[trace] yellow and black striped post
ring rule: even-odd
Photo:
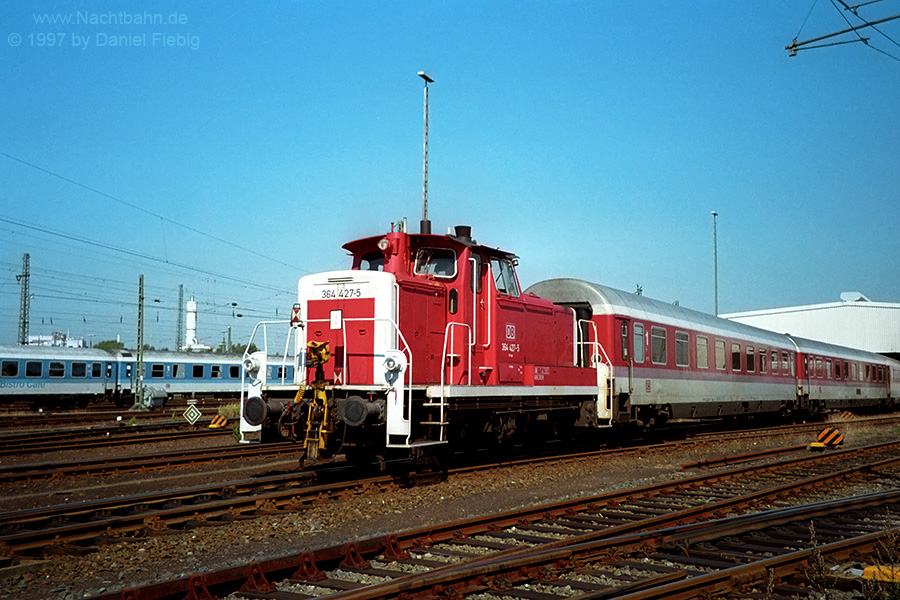
[[[839,430],[834,428],[826,428],[819,433],[817,437],[817,441],[829,447],[832,447],[843,444],[843,437]]]

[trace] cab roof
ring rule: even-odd
[[[418,247],[427,246],[448,246],[459,245],[479,250],[487,254],[512,259],[519,258],[514,254],[507,251],[479,244],[471,238],[453,235],[415,234],[400,232],[400,235],[405,235],[409,238],[410,246]],[[377,247],[378,242],[388,234],[359,239],[346,243],[341,247],[354,255]]]

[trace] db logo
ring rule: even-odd
[[[515,324],[511,324],[507,323],[506,326],[506,339],[512,340],[516,339],[516,328]]]

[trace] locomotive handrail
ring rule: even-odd
[[[595,350],[591,354],[591,360],[596,363],[598,357],[596,349],[599,349],[602,354],[605,361],[609,366],[611,371],[613,366],[605,350],[600,342],[596,327],[596,323],[591,320],[585,319],[579,319],[578,324],[580,325],[584,323],[590,326],[594,333],[594,341],[587,340],[587,341],[582,340],[581,327],[577,327],[579,340],[578,343],[579,347],[586,345],[591,346],[596,346]]]
[[[611,409],[611,398],[614,392],[614,387],[613,383],[615,379],[612,363],[602,344],[599,341],[596,325],[593,321],[584,319],[579,319],[577,328],[579,340],[578,342],[579,346],[588,345],[591,349],[591,359],[597,375],[598,397],[598,403],[600,398],[599,390],[601,386],[601,365],[608,365],[608,384],[604,400],[606,401],[606,410],[610,419],[612,418]],[[594,341],[587,340],[587,341],[582,340],[582,323],[589,325],[594,334]],[[605,362],[599,360],[601,355]],[[579,357],[583,353],[579,349]]]
[[[243,358],[250,357],[249,347],[253,342],[258,330],[262,327],[263,346],[262,350],[265,356],[268,356],[268,325],[280,325],[289,324],[291,320],[274,320],[270,321],[262,321],[257,323],[251,333],[247,346],[243,354]],[[284,352],[282,356],[281,371],[281,384],[285,383],[287,371],[287,358],[290,346],[291,334],[286,337]],[[244,371],[242,368],[242,374],[241,397],[243,400],[244,388]],[[268,381],[267,375],[265,380]]]
[[[476,259],[470,255],[469,260],[471,265],[472,273],[471,289],[472,291],[472,326],[470,338],[470,350],[474,351],[474,347],[477,342],[477,322],[478,314],[477,310],[478,302],[478,279],[480,275],[478,271]]]
[[[497,293],[490,264],[489,262],[487,266],[491,276],[487,278],[488,282],[488,294],[487,311],[486,336],[487,342],[482,344],[482,345],[485,350],[491,346],[492,340],[493,321],[492,320],[492,307],[497,298]],[[492,298],[491,291],[493,289],[493,296]]]
[[[468,329],[470,342],[468,347],[471,347],[472,331],[471,327],[467,323],[449,322],[445,328],[444,339],[442,351],[441,387],[442,391],[441,398],[443,404],[444,400],[444,377],[446,369],[445,367],[448,356],[454,356],[447,354],[447,342],[449,336],[451,349],[453,345],[453,329],[456,327],[464,327]],[[471,351],[468,355],[468,385],[471,385]]]

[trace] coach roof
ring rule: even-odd
[[[723,336],[751,340],[764,344],[791,347],[791,341],[783,335],[734,322],[705,313],[605,286],[575,279],[553,279],[539,282],[529,287],[525,292],[534,294],[558,304],[566,305],[589,304],[594,315],[620,315],[632,318],[676,326],[691,330],[699,330]]]

